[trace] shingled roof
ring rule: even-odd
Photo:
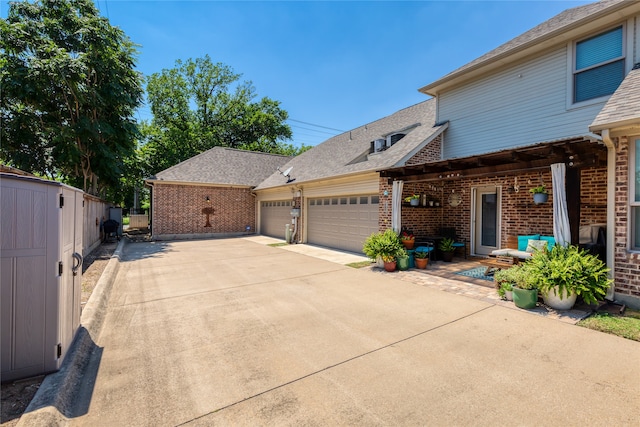
[[[149,182],[196,183],[243,186],[254,187],[288,161],[291,157],[279,155],[220,147],[213,148],[160,172],[148,180]]]
[[[553,41],[555,37],[572,29],[579,28],[585,23],[623,8],[633,3],[626,0],[604,0],[566,10],[513,39],[455,70],[434,82],[420,89],[423,93],[435,95],[432,90],[467,73],[503,59],[519,51],[533,47],[541,49],[546,46],[542,43],[548,40]]]
[[[590,131],[595,132],[608,128],[618,127],[633,124],[640,124],[640,62],[633,69],[625,78],[621,84],[608,101],[589,127]]]
[[[435,99],[431,99],[406,108],[386,117],[331,138],[296,157],[290,160],[283,168],[292,167],[291,177],[298,183],[345,176],[370,171],[377,171],[402,165],[410,155],[435,138],[446,128],[446,124],[435,126]],[[406,132],[406,136],[381,153],[369,154],[372,141],[397,132]],[[287,179],[278,173],[274,173],[256,188],[261,189],[281,186],[287,184]]]

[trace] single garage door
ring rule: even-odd
[[[291,200],[285,200],[281,201],[265,201],[261,202],[261,227],[260,234],[283,239],[285,239],[285,225],[290,224],[292,220],[291,215],[292,204]]]
[[[378,209],[379,199],[378,195],[355,195],[351,196],[311,198],[308,203],[307,230],[309,243],[325,246],[348,251],[361,253],[364,240],[371,234],[378,231]]]

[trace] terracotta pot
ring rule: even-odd
[[[413,249],[415,243],[415,239],[413,240],[402,240],[402,243],[406,249]]]
[[[396,265],[397,265],[396,261],[386,262],[385,260],[384,265],[385,271],[392,272],[396,270]]]
[[[421,269],[426,269],[429,259],[427,258],[416,258],[415,261],[416,268]]]

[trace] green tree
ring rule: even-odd
[[[266,97],[256,101],[257,93],[251,82],[239,82],[241,75],[236,73],[228,66],[221,63],[214,64],[208,55],[203,58],[176,61],[176,66],[151,75],[147,81],[147,94],[153,116],[151,122],[142,124],[143,145],[140,150],[140,156],[145,164],[142,169],[152,175],[215,146],[222,146],[274,153],[290,153],[292,148],[283,142],[291,138],[291,128],[285,123],[288,113],[280,107],[280,103]]]
[[[0,82],[2,89],[0,97],[0,111],[3,129],[0,139],[0,159],[7,164],[45,176],[59,179],[82,188],[92,194],[103,194],[109,187],[112,191],[118,187],[126,158],[134,154],[137,127],[132,115],[142,100],[142,76],[134,70],[137,52],[133,44],[120,28],[111,26],[107,19],[100,16],[91,0],[39,0],[34,2],[24,1],[10,3],[7,20],[0,20]]]

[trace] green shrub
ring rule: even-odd
[[[543,294],[550,292],[557,286],[559,295],[569,294],[574,292],[588,304],[595,304],[599,300],[603,300],[612,281],[608,278],[606,265],[597,257],[575,246],[564,247],[556,244],[551,250],[536,251],[531,258],[524,263],[523,268],[528,280]]]
[[[506,291],[511,291],[513,287],[518,285],[518,283],[523,283],[527,280],[523,275],[522,269],[520,265],[515,265],[510,268],[498,270],[494,274],[494,280],[497,290],[497,292],[500,297],[504,297]]]
[[[373,233],[366,239],[363,245],[363,251],[367,257],[373,260],[377,260],[378,257],[388,258],[386,259],[394,258],[405,255],[406,257],[406,252],[400,239],[396,233],[391,229],[388,229],[383,232]]]

